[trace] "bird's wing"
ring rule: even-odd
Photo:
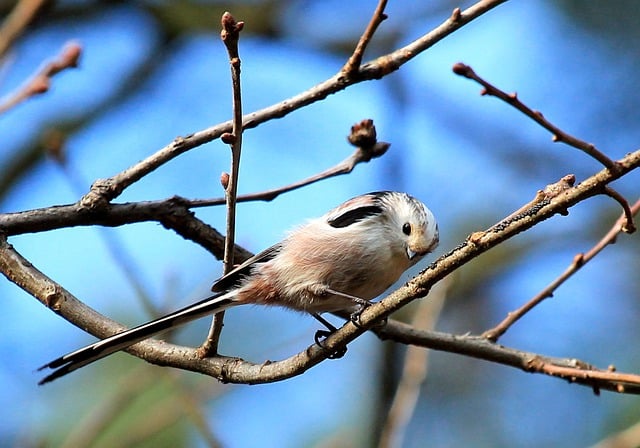
[[[364,219],[369,216],[378,215],[382,213],[383,209],[379,199],[385,192],[376,192],[355,197],[345,202],[329,212],[325,215],[327,223],[334,228],[340,228],[349,226]]]
[[[281,249],[283,243],[278,243],[251,257],[241,264],[237,266],[232,270],[215,281],[210,289],[214,292],[222,292],[227,291],[233,287],[238,285],[239,281],[244,277],[248,275],[255,264],[267,262],[275,257]]]

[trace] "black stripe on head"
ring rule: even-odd
[[[383,210],[381,206],[377,205],[367,205],[347,210],[346,212],[345,212],[327,221],[329,225],[335,228],[343,228],[351,225],[368,217],[381,214]]]

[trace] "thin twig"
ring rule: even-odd
[[[231,149],[231,169],[228,176],[223,176],[223,186],[225,190],[225,200],[227,209],[225,247],[223,259],[223,274],[233,269],[234,259],[236,216],[236,205],[238,178],[242,144],[242,105],[240,75],[241,71],[241,61],[239,55],[238,44],[240,33],[244,25],[242,21],[237,22],[229,12],[225,12],[222,16],[221,23],[222,27],[221,38],[228,52],[231,70],[233,105],[232,133],[221,135],[224,142],[229,144]],[[219,342],[224,320],[224,310],[214,315],[207,338],[199,349],[202,357],[211,356],[217,354]]]
[[[242,104],[240,74],[241,70],[241,61],[239,57],[238,44],[240,33],[244,25],[243,21],[237,22],[230,13],[224,12],[221,22],[222,26],[221,38],[228,52],[231,71],[233,106],[232,134],[223,134],[223,140],[231,146],[231,168],[228,179],[224,186],[227,209],[227,218],[225,252],[223,261],[225,273],[231,270],[234,264],[234,251],[236,208],[236,201],[238,185],[238,178],[242,144]]]
[[[337,176],[351,173],[357,164],[368,162],[373,159],[384,155],[390,146],[389,143],[377,141],[375,126],[372,119],[366,119],[351,127],[351,132],[347,139],[356,149],[350,156],[336,165],[328,169],[307,178],[282,187],[255,193],[247,194],[238,196],[238,202],[253,201],[258,200],[271,201],[281,194],[287,192],[303,187],[322,180]],[[367,135],[367,138],[362,137],[363,133]]]
[[[601,152],[592,144],[577,138],[565,132],[544,118],[541,112],[533,110],[529,107],[520,101],[516,93],[509,94],[501,90],[477,75],[471,67],[462,63],[456,63],[453,67],[454,73],[472,80],[483,86],[482,95],[490,95],[498,98],[520,111],[551,133],[553,142],[561,142],[574,147],[584,152],[597,160],[606,167],[613,171],[617,169],[615,162]]]
[[[508,0],[480,0],[462,12],[454,13],[437,27],[405,46],[362,65],[356,77],[346,77],[341,70],[330,78],[297,95],[261,110],[243,116],[243,130],[253,128],[270,120],[283,117],[296,110],[319,101],[352,85],[368,80],[379,79],[396,70],[409,61],[468,23],[478,18]],[[81,203],[88,208],[100,209],[117,197],[128,187],[167,162],[189,150],[219,138],[222,134],[232,132],[232,121],[228,121],[183,137],[177,137],[169,144],[143,160],[110,178],[96,180],[87,194],[81,199]]]
[[[378,4],[369,23],[360,38],[351,56],[342,68],[342,72],[348,77],[354,77],[359,71],[366,48],[380,24],[387,19],[387,15],[384,12],[388,0],[379,0]]]
[[[150,221],[160,221],[167,227],[175,230],[184,237],[202,245],[222,260],[223,254],[223,236],[195,217],[188,209],[221,205],[225,204],[225,198],[201,199],[189,199],[178,196],[160,200],[118,204],[109,203],[98,213],[94,213],[79,204],[60,205],[18,212],[0,214],[0,230],[8,236],[79,226],[98,225],[115,227],[127,224]],[[365,163],[386,153],[390,143],[376,141],[372,144],[366,141],[356,142],[357,149],[346,159],[322,172],[291,184],[264,191],[237,196],[237,202],[261,201],[270,201],[282,194],[328,178],[350,173],[359,163]],[[359,124],[353,126],[349,140],[364,124],[373,126],[372,120],[364,120]],[[212,231],[216,233],[212,239],[208,236]],[[236,245],[236,256],[239,249]],[[211,245],[212,240],[217,243]]]
[[[48,91],[50,87],[52,77],[65,69],[77,67],[82,50],[78,43],[72,41],[66,43],[61,51],[55,59],[45,64],[26,82],[14,92],[0,99],[0,114],[5,112],[31,97],[37,95],[42,94]]]
[[[610,244],[614,243],[617,237],[630,222],[626,210],[617,220],[604,237],[586,253],[580,253],[575,256],[572,262],[565,271],[541,291],[518,309],[508,313],[507,317],[496,326],[484,332],[482,336],[495,343],[514,323],[520,319],[533,308],[546,299],[552,297],[555,291],[566,281],[606,247]],[[640,209],[640,198],[628,212],[633,217]]]
[[[609,186],[605,186],[604,190],[604,194],[612,198],[618,202],[623,209],[623,213],[626,220],[621,226],[620,231],[631,234],[635,232],[636,228],[633,217],[635,213],[630,207],[628,201],[619,193],[615,190]]]

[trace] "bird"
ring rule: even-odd
[[[388,191],[377,191],[360,195],[350,199],[318,218],[312,219],[289,232],[282,241],[251,257],[214,282],[211,296],[159,318],[121,332],[62,356],[42,366],[38,370],[55,369],[38,383],[42,385],[141,341],[191,321],[238,305],[251,304],[282,307],[318,316],[322,313],[343,312],[358,313],[399,279],[404,272],[436,248],[439,242],[439,232],[435,217],[423,202],[404,192]]]

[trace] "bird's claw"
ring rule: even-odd
[[[350,321],[359,329],[363,329],[363,327],[361,323],[360,322],[360,317],[364,310],[368,308],[371,304],[372,303],[366,302],[364,303],[360,303],[358,307],[355,311],[351,313],[350,317]]]
[[[360,317],[364,310],[369,307],[371,303],[360,305],[360,307],[350,315],[350,320],[356,327],[360,329],[364,329],[360,321]],[[389,319],[385,317],[373,325],[368,329],[374,330],[378,330],[384,328],[387,324],[388,320]]]
[[[324,344],[324,340],[330,336],[334,331],[321,330],[317,330],[314,336],[314,340],[317,345],[323,349],[327,349]],[[346,346],[345,346],[332,353],[328,357],[328,359],[337,359],[341,358],[346,354],[347,350]]]

